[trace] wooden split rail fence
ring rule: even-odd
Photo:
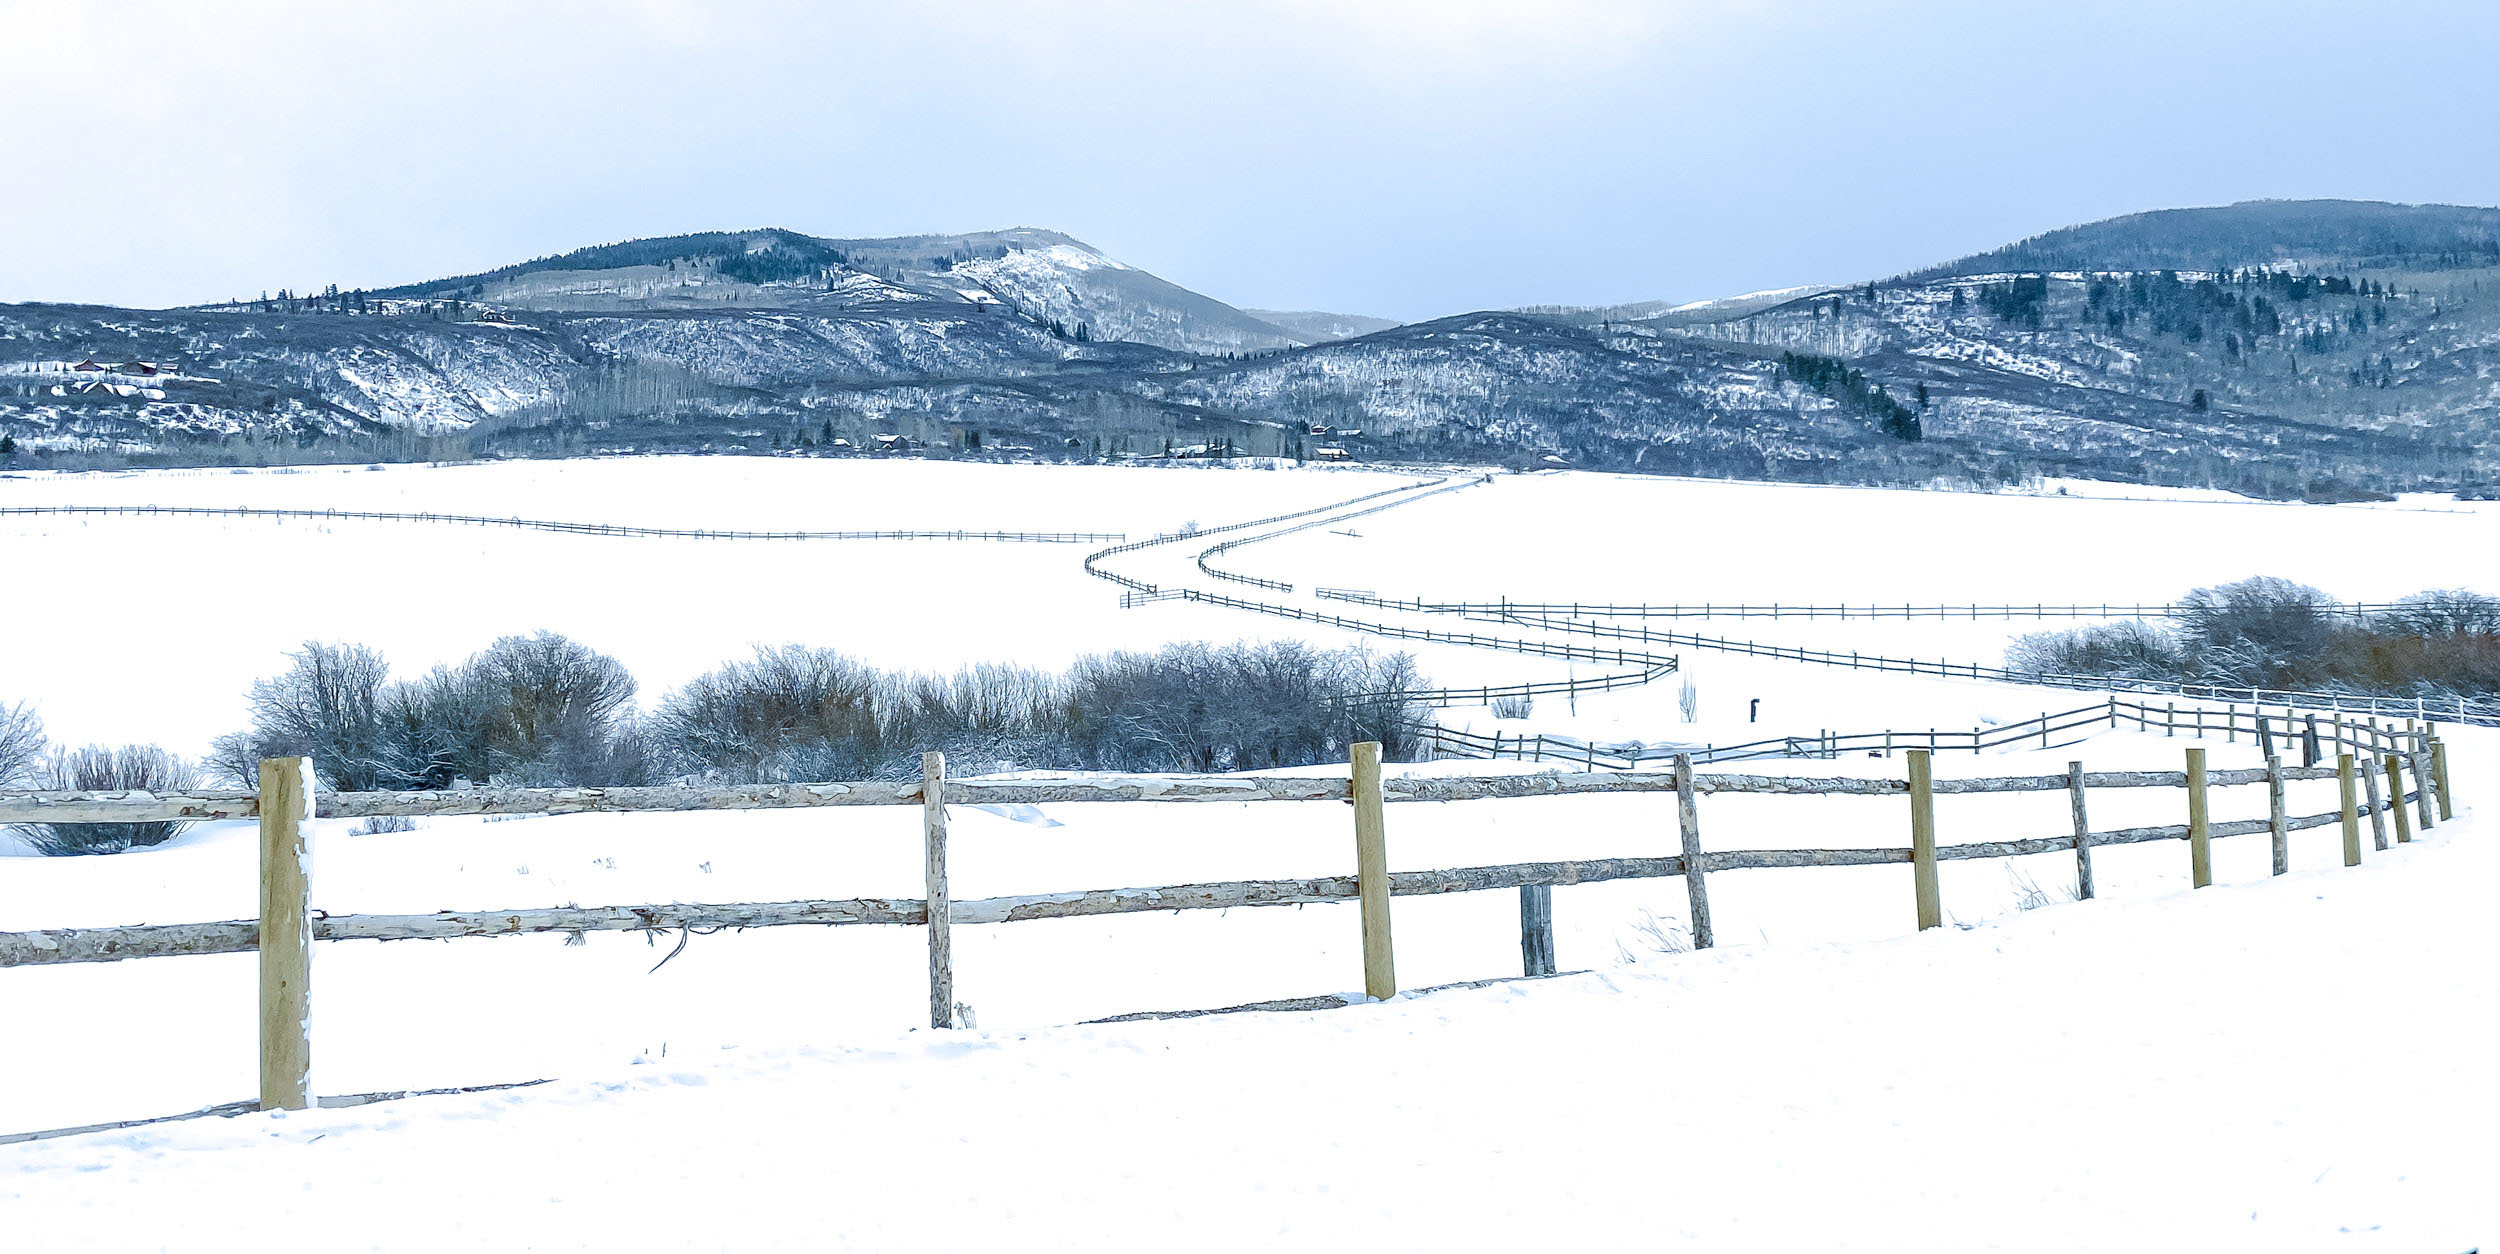
[[[2320,717],[2287,707],[2278,713],[2260,708],[2155,706],[2114,696],[2105,701],[2016,722],[1966,729],[1893,729],[1877,732],[1784,735],[1728,745],[1668,741],[1603,744],[1548,734],[1475,733],[1420,721],[1413,728],[1437,757],[1518,760],[1582,765],[1584,769],[1635,770],[1643,763],[1689,755],[1697,763],[1786,758],[1829,758],[1858,753],[1890,757],[1897,751],[1918,747],[1934,752],[1984,752],[1994,750],[2046,750],[2080,743],[2089,736],[2053,739],[2077,731],[2114,730],[2127,725],[2172,735],[2218,733],[2235,744],[2243,733],[2270,752],[2277,741],[2300,747],[2304,766],[2314,766],[2329,752],[2410,752],[2436,734],[2436,724],[2426,722],[2381,728],[2375,718]]]
[[[1160,585],[1103,568],[1099,563],[1104,559],[1122,554],[1209,536],[1214,536],[1337,511],[1365,501],[1432,489],[1447,482],[1447,475],[1366,494],[1330,504],[1265,518],[1207,528],[1195,528],[1152,536],[1143,540],[1114,545],[1089,553],[1082,563],[1087,574],[1115,583],[1133,592],[1151,594],[1163,591]]]
[[[1498,622],[1590,638],[1679,646],[1829,666],[2068,689],[2094,689],[2282,705],[2353,714],[2440,719],[2486,726],[2500,726],[2500,702],[2487,699],[2398,697],[2278,690],[2109,676],[2062,675],[1981,665],[1806,648],[1643,628],[1607,626],[1596,622],[1521,613],[1465,616],[1472,621]]]
[[[1391,898],[1508,889],[1521,891],[1523,969],[1530,975],[1553,974],[1552,887],[1679,875],[1685,880],[1695,945],[1714,944],[1706,874],[1737,869],[1910,864],[1920,929],[1944,922],[1936,868],[1943,861],[2072,852],[2080,897],[2093,895],[2092,850],[2107,846],[2185,839],[2195,885],[2211,883],[2210,840],[2269,831],[2276,875],[2289,870],[2288,833],[2341,822],[2345,865],[2361,862],[2360,824],[2365,814],[2383,851],[2390,816],[2400,843],[2413,838],[2412,803],[2424,828],[2454,815],[2444,745],[2429,739],[2421,750],[2366,762],[2344,753],[2333,766],[2207,771],[2202,747],[2186,750],[2185,771],[2086,772],[2078,761],[2062,774],[1935,781],[1926,749],[1908,750],[1906,779],[1697,775],[1688,756],[1664,774],[1609,773],[1382,779],[1378,744],[1355,745],[1347,777],[1107,777],[1037,781],[948,780],[942,755],[925,755],[922,779],[710,788],[527,789],[382,793],[317,793],[309,759],[265,761],[256,792],[140,793],[0,792],[0,823],[257,819],[260,827],[260,917],[207,923],[0,932],[0,967],[258,951],[261,1107],[299,1109],[311,1105],[314,941],[436,939],[604,931],[860,925],[922,926],[928,932],[930,1024],[955,1025],[951,927],[1142,912],[1360,902],[1365,990],[1374,999],[1395,995]],[[566,907],[405,915],[326,915],[314,909],[314,818],[746,810],[910,805],[922,813],[926,893],[918,898]],[[1306,879],[1227,882],[954,900],[948,888],[947,805],[1190,802],[1352,801],[1354,873]],[[1384,804],[1674,792],[1678,833],[1672,854],[1391,872]],[[1908,798],[1910,844],[1904,847],[1703,851],[1698,798],[1718,794],[1847,795]],[[2064,790],[2071,797],[2072,830],[2049,836],[1940,845],[1934,796]],[[2087,823],[2087,789],[2185,788],[2187,823],[2093,832]],[[2268,819],[2215,823],[2208,818],[2207,789],[2256,784],[2269,788]],[[2339,810],[2291,818],[2283,802],[2285,781],[2328,778],[2341,782]]]
[[[1314,589],[1314,596],[1380,608],[1442,614],[1477,615],[1531,614],[1605,618],[1736,619],[1954,619],[2169,618],[2190,616],[2195,610],[2179,603],[2095,604],[1872,604],[1682,604],[1512,601],[1506,598],[1491,602],[1449,602],[1383,598],[1363,590],[1323,587]],[[2304,607],[2318,614],[2363,617],[2415,608],[2401,603],[2314,604]]]
[[[1490,476],[1480,476],[1417,491],[1381,505],[1306,521],[1265,534],[1223,541],[1200,552],[1195,559],[1201,573],[1215,579],[1286,593],[1294,591],[1292,583],[1221,570],[1210,564],[1209,559],[1237,548],[1281,538],[1316,527],[1332,525],[1407,505],[1428,497],[1490,483]]]
[[[640,538],[672,538],[717,540],[938,540],[1022,543],[1086,543],[1125,539],[1124,533],[927,530],[854,531],[679,529],[458,514],[226,507],[60,505],[56,506],[0,506],[0,515],[42,515],[218,516],[326,521],[349,520],[442,523],[527,529],[559,533]]]

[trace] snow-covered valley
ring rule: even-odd
[[[1640,1232],[1690,1248],[2120,1243],[2459,1249],[2491,1221],[2473,1127],[2495,1112],[2490,1079],[2435,1042],[2500,1008],[2470,886],[2489,868],[2473,814],[2500,759],[2500,730],[2450,726],[2459,819],[2346,870],[2332,825],[2292,834],[2292,876],[2272,878],[2262,835],[2216,843],[2216,889],[2190,894],[2186,849],[2168,840],[2100,851],[2098,901],[2070,902],[2071,854],[1946,863],[1947,928],[1916,935],[1906,867],[1816,867],[1714,873],[1717,950],[1677,952],[1686,894],[1673,878],[1556,888],[1557,978],[1315,1013],[1071,1027],[1102,1015],[1222,1006],[1359,988],[1362,940],[1350,904],[958,926],[956,990],[980,1026],[938,1040],[927,1030],[921,929],[787,927],[686,937],[618,934],[320,946],[315,977],[316,1092],[353,1093],[553,1079],[541,1088],[283,1116],[251,1115],[0,1147],[0,1199],[37,1249],[154,1248],[181,1207],[114,1213],[139,1164],[171,1164],[201,1223],[273,1206],[297,1223],[367,1212],[411,1162],[492,1129],[450,1206],[368,1234],[381,1249],[465,1245],[771,1248],[800,1240],[798,1170],[848,1181],[837,1243],[887,1247],[922,1208],[948,1198],[950,1239],[1144,1244],[1101,1216],[1240,1216],[1205,1243],[1246,1248],[1287,1236],[1467,1245],[1509,1231]],[[497,635],[551,627],[625,661],[650,698],[755,644],[817,643],[906,670],[1244,637],[1390,646],[1349,632],[1183,601],[1120,608],[1118,588],[1083,573],[1088,545],[635,539],[398,522],[0,515],[0,542],[60,601],[116,611],[0,623],[0,701],[33,700],[62,742],[154,740],[189,754],[243,720],[245,690],[306,638],[373,643],[408,673],[463,657]],[[1556,472],[1508,475],[1229,551],[1221,566],[1295,585],[1260,598],[1318,611],[1317,586],[1456,599],[1791,603],[2150,602],[2253,573],[2289,574],[2355,601],[2471,582],[2500,510],[2444,497],[2321,507],[2052,484],[2024,494],[1924,493]],[[764,458],[665,458],[288,472],[36,475],[0,480],[0,506],[141,504],[468,513],[661,527],[1165,532],[1291,513],[1437,477],[1428,471],[1007,466]],[[917,895],[923,865],[916,811],[868,809],[419,820],[414,831],[366,835],[319,823],[314,903],[329,914]],[[0,1133],[167,1114],[249,1095],[255,960],[229,955],[0,970],[10,1017],[78,1032],[0,1034]],[[1352,834],[1341,803],[958,807],[951,856],[957,898],[1349,872]],[[2094,696],[1678,650],[1697,705],[1687,722],[1674,683],[1439,714],[1450,726],[1657,741],[2000,724]],[[255,911],[252,825],[207,823],[158,848],[99,858],[0,857],[0,931],[247,918]],[[1655,794],[1390,806],[1393,869],[1673,853],[1674,798]],[[1518,973],[1518,899],[1492,891],[1395,902],[1400,983],[1413,989]],[[1897,798],[1711,795],[1700,804],[1708,849],[1897,846],[1909,821]],[[1990,663],[2036,621],[1709,621],[1739,638]],[[2177,767],[2190,738],[2118,729],[2054,748],[1939,756],[1939,778]],[[1942,840],[2051,836],[2067,829],[2063,793],[1943,797]],[[1435,684],[1502,684],[1615,669],[1434,643],[1413,650]],[[736,1199],[718,1231],[641,1231],[636,1197],[664,1187]],[[2096,792],[2095,828],[2180,822],[2175,790]],[[1211,589],[1184,542],[1106,559],[1133,579]],[[1780,774],[1899,778],[1898,758],[1782,761]],[[2217,822],[2263,816],[2263,788],[2218,789]],[[1860,1216],[1908,1195],[1931,1223],[1868,1229]],[[1537,772],[1537,763],[1396,764],[1399,774]],[[2259,764],[2246,735],[2202,741],[2218,770]],[[2296,781],[2292,814],[2335,809],[2333,781]]]

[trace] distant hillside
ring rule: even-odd
[[[407,285],[368,295],[409,299],[463,299],[506,308],[550,312],[686,309],[778,309],[849,308],[925,300],[971,305],[998,304],[1085,340],[1121,340],[1204,354],[1293,347],[1309,339],[1120,262],[1065,234],[1035,229],[871,239],[822,239],[776,228],[739,232],[712,232],[601,245],[470,275]]]
[[[1353,338],[1393,328],[1402,324],[1392,319],[1317,311],[1277,311],[1252,309],[1243,311],[1260,320],[1283,329],[1309,343]]]
[[[769,229],[629,241],[380,293],[288,294],[233,306],[156,312],[59,305],[0,306],[0,425],[21,467],[658,451],[833,452],[896,443],[952,457],[1142,457],[1204,446],[1289,457],[1338,446],[1360,460],[1445,459],[1846,482],[2002,481],[2040,473],[2219,487],[2283,496],[2474,486],[2500,479],[2500,265],[2489,210],[2314,202],[2137,215],[2045,235],[1913,277],[1683,303],[1471,314],[1405,326],[1330,314],[1254,314],[1169,283],[1053,231],[834,240]]]
[[[2500,209],[2330,200],[2245,202],[2223,207],[2158,210],[2064,228],[1903,277],[1911,279],[2024,271],[2224,270],[2255,266],[2324,270],[2420,270],[2500,266]]]

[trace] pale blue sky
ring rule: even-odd
[[[0,170],[0,299],[180,304],[286,287],[391,285],[631,236],[771,224],[837,237],[1046,225],[1234,304],[1423,317],[1478,308],[1705,296],[1888,274],[2075,222],[2151,207],[2310,196],[2500,204],[2500,94],[2488,58],[2500,44],[2500,5],[2483,0],[2360,3],[1737,0],[1377,3],[624,3],[128,4],[0,0]]]

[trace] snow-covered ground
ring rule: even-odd
[[[1035,1249],[1536,1248],[2466,1251],[2494,1234],[2499,1090],[2481,1044],[2500,1006],[2486,898],[2500,847],[2462,821],[2355,870],[2313,863],[2289,877],[2047,908],[1975,927],[1844,943],[1737,945],[1702,954],[1650,954],[1594,972],[1325,1012],[935,1035],[855,1028],[611,1060],[537,1089],[334,1111],[205,1120],[0,1148],[0,1197],[12,1248],[44,1251],[262,1248],[272,1236],[377,1249]],[[757,989],[794,1002],[840,1003],[844,970],[794,954]],[[520,1043],[507,1004],[487,1001],[448,1024],[406,1004],[404,1030]],[[44,1065],[7,1068],[21,1082],[56,1084],[88,1041],[62,1032]],[[164,1024],[160,1057],[194,1050],[192,1022]],[[1208,920],[1237,946],[1263,947],[1255,926]]]
[[[2465,820],[2345,871],[2332,827],[2293,834],[2293,877],[2272,881],[2262,836],[2216,845],[2217,890],[2188,896],[2185,847],[2165,842],[2100,851],[2100,902],[2019,911],[2025,888],[2069,885],[2071,856],[1947,863],[1943,902],[1958,927],[1915,937],[1908,868],[1815,868],[1714,874],[1715,953],[1661,953],[1650,933],[1685,920],[1679,880],[1556,889],[1560,979],[1318,1014],[1069,1028],[1087,1017],[1338,992],[1361,982],[1353,906],[1194,912],[957,928],[957,986],[983,1030],[929,1039],[919,928],[782,928],[653,942],[627,935],[320,946],[314,982],[315,1091],[329,1094],[556,1078],[530,1091],[0,1146],[1,1249],[182,1248],[265,1209],[385,1248],[881,1248],[930,1230],[947,1243],[1265,1246],[1279,1238],[1469,1249],[1524,1236],[1752,1249],[2006,1246],[2465,1249],[2484,1222],[2492,1080],[2473,1068],[2470,1026],[2500,1008],[2474,890],[2495,859]],[[0,700],[36,699],[59,739],[157,740],[186,751],[241,723],[243,690],[305,637],[375,643],[405,672],[461,657],[499,634],[551,627],[626,660],[650,696],[757,643],[830,644],[887,667],[1030,661],[1185,638],[1361,636],[1172,601],[1128,611],[1078,568],[1085,546],[633,540],[384,523],[0,517],[11,565],[43,571],[46,602],[119,612],[0,616]],[[1896,492],[1545,473],[1512,477],[1224,555],[1221,566],[1296,582],[1296,606],[1320,583],[1404,595],[1672,601],[2151,601],[2254,572],[2288,574],[2354,600],[2473,582],[2460,556],[2490,549],[2500,511],[2439,500],[2370,507]],[[0,480],[0,504],[191,504],[455,511],[660,526],[1158,531],[1280,514],[1418,479],[1360,470],[1160,470],[692,458],[291,473],[28,477]],[[918,815],[899,809],[433,820],[388,836],[319,825],[314,904],[332,913],[918,894]],[[255,961],[248,954],[0,971],[0,1031],[0,1132],[165,1114],[250,1095]],[[951,862],[956,897],[1350,872],[1343,805],[1064,805],[1023,817],[957,808]],[[1683,649],[1702,715],[1682,723],[1672,684],[1539,705],[1507,730],[1727,742],[1783,732],[1981,725],[2086,703],[2091,695],[1803,666]],[[255,852],[247,825],[207,824],[154,851],[91,859],[0,858],[0,930],[249,917]],[[1391,807],[1390,860],[1398,870],[1674,851],[1673,799],[1649,795]],[[1517,972],[1516,895],[1485,893],[1396,902],[1398,974],[1408,988]],[[1898,799],[1711,795],[1700,806],[1710,849],[1906,844]],[[1986,662],[2037,623],[1701,623],[1728,636]],[[2073,747],[1940,757],[1940,777],[2177,766],[2186,739],[2109,731]],[[2066,832],[2063,793],[1940,798],[1942,841]],[[1434,680],[1495,683],[1616,669],[1428,645],[1415,651]],[[2470,812],[2500,765],[2500,731],[2450,730],[2459,800]],[[2094,792],[2096,829],[2181,821],[2175,791]],[[1137,577],[1205,586],[1184,543],[1113,559]],[[462,1205],[408,1206],[406,1179],[457,1169]],[[1781,763],[1782,773],[1898,776],[1897,759]],[[2218,791],[2216,820],[2261,816],[2262,789]],[[2292,784],[2292,814],[2333,809],[2332,782]],[[263,564],[294,572],[295,600],[258,596]],[[2257,764],[2246,740],[2207,742],[2218,768]],[[651,1227],[712,1196],[712,1228]],[[1452,773],[1532,767],[1448,762],[1392,769]]]

